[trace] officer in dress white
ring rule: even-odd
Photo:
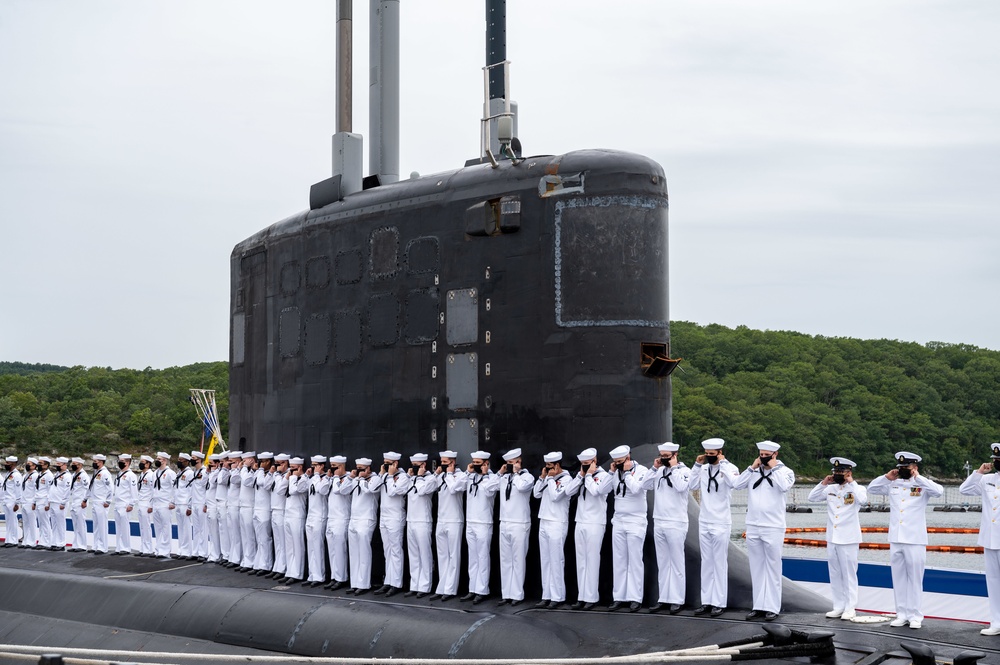
[[[612,519],[613,583],[613,601],[609,608],[612,612],[627,604],[629,612],[636,612],[641,606],[644,584],[643,546],[647,527],[647,502],[643,482],[648,469],[631,459],[629,446],[621,445],[611,450],[612,470],[603,481],[614,495],[614,514]]]
[[[305,460],[299,457],[292,457],[289,462],[289,469],[284,476],[287,482],[285,490],[286,498],[284,520],[286,565],[285,570],[285,577],[281,579],[282,583],[289,584],[302,581],[304,575],[305,557],[305,526],[307,507],[307,498],[310,485],[309,479],[303,468]]]
[[[53,478],[49,496],[49,512],[52,528],[52,542],[50,547],[52,551],[64,550],[66,545],[66,511],[69,506],[69,489],[71,481],[71,475],[68,470],[69,458],[59,456],[56,460],[56,469],[53,474]]]
[[[326,456],[316,455],[311,457],[311,466],[307,472],[309,483],[307,506],[307,514],[305,526],[308,569],[308,577],[303,586],[313,587],[323,585],[326,581],[324,545],[325,547],[325,533],[328,514],[328,497],[331,485],[330,477],[326,473]]]
[[[258,465],[256,452],[249,451],[242,454],[242,465],[239,476],[239,507],[238,520],[241,544],[241,550],[240,566],[236,567],[236,572],[247,572],[253,570],[254,561],[256,557],[256,536],[253,523],[255,490],[254,489],[255,472]]]
[[[579,472],[573,478],[567,491],[578,497],[576,505],[574,538],[578,591],[578,600],[570,608],[577,610],[591,610],[599,600],[599,589],[600,553],[606,531],[608,494],[615,488],[611,482],[604,482],[608,474],[596,461],[597,451],[593,448],[587,448],[577,456],[581,464]]]
[[[385,574],[383,586],[375,591],[375,595],[385,594],[388,598],[402,590],[403,577],[406,495],[409,484],[405,473],[399,468],[400,454],[390,451],[383,454],[384,461],[378,479],[382,496],[380,500],[380,522],[379,526],[385,563]]]
[[[926,560],[927,531],[926,526],[926,507],[929,499],[943,495],[943,487],[919,474],[918,464],[922,458],[914,453],[904,451],[896,453],[897,466],[884,475],[875,478],[868,486],[868,494],[888,496],[890,505],[889,535],[890,553],[890,564],[897,617],[888,625],[900,628],[908,623],[911,629],[921,628],[923,616],[920,610],[923,576]]]
[[[85,510],[83,506],[88,494],[90,477],[84,469],[84,459],[75,456],[71,461],[70,470],[71,474],[69,498],[69,517],[73,526],[73,536],[71,540],[71,546],[69,551],[80,552],[87,550],[87,531]]]
[[[130,518],[136,506],[138,499],[137,477],[130,467],[131,463],[131,455],[122,452],[118,459],[119,471],[115,478],[114,498],[115,512],[116,544],[115,555],[124,555],[131,554]]]
[[[221,535],[218,514],[218,484],[221,464],[219,454],[213,453],[207,457],[206,485],[206,528],[208,535],[208,552],[206,556],[207,563],[219,563],[222,557],[221,546]]]
[[[351,473],[351,482],[343,487],[350,493],[352,499],[351,514],[348,530],[350,573],[351,588],[348,592],[359,596],[368,592],[371,587],[371,562],[372,558],[371,543],[376,523],[378,505],[381,494],[381,485],[377,476],[373,476],[371,470],[372,459],[368,458],[357,458],[355,462],[355,468]]]
[[[410,456],[410,467],[407,472],[406,509],[406,534],[410,579],[409,589],[405,595],[421,598],[430,593],[433,577],[434,563],[431,539],[433,521],[432,506],[434,493],[437,487],[433,474],[428,473],[427,466],[428,456],[424,453],[417,453]]]
[[[35,508],[37,512],[39,529],[39,542],[34,549],[47,549],[53,545],[52,526],[50,515],[51,509],[49,503],[49,496],[54,475],[50,469],[51,459],[42,455],[39,459],[39,474],[36,481],[36,487]]]
[[[178,456],[177,466],[178,470],[174,479],[174,499],[178,536],[178,549],[177,558],[186,558],[192,555],[193,534],[192,517],[193,513],[192,502],[193,496],[192,485],[194,481],[195,472],[191,467],[191,455],[182,451]]]
[[[998,520],[1000,516],[1000,443],[990,443],[992,460],[983,464],[970,475],[960,486],[960,493],[969,496],[981,496],[982,508],[979,533],[977,543],[984,548],[985,571],[989,603],[990,621],[989,626],[980,630],[981,635],[992,636],[1000,635],[1000,524]]]
[[[274,558],[270,574],[264,576],[268,579],[280,579],[285,577],[287,555],[285,529],[285,515],[288,491],[288,480],[286,476],[289,466],[290,456],[285,453],[280,453],[274,457],[275,465],[271,472],[271,522],[274,552]]]
[[[242,534],[240,520],[240,512],[241,474],[243,467],[243,450],[238,450],[229,452],[229,476],[227,481],[226,502],[226,523],[229,545],[226,568],[236,568],[241,565],[243,556]]]
[[[263,452],[258,455],[258,464],[254,474],[254,492],[253,523],[256,546],[256,556],[254,560],[252,572],[257,576],[264,576],[272,573],[274,553],[274,544],[271,503],[274,478],[272,471],[274,460],[274,454],[270,452]]]
[[[658,601],[650,607],[650,612],[658,612],[665,604],[671,614],[677,613],[685,603],[686,589],[686,571],[684,547],[689,525],[688,516],[689,483],[691,471],[676,455],[680,445],[670,442],[657,445],[658,453],[642,484],[646,490],[654,492],[653,533],[657,559],[658,585]]]
[[[216,485],[215,497],[216,507],[216,520],[219,533],[219,545],[220,559],[215,562],[221,565],[228,565],[228,558],[230,550],[230,542],[228,512],[228,492],[231,473],[230,469],[231,465],[230,452],[218,453],[219,459],[218,474],[215,481]]]
[[[155,553],[153,545],[152,530],[153,510],[152,506],[153,490],[155,475],[152,470],[153,458],[147,455],[140,455],[139,472],[137,479],[137,508],[140,536],[140,557],[154,557]]]
[[[511,604],[515,606],[523,602],[525,569],[531,523],[530,502],[534,481],[532,474],[522,467],[522,452],[520,448],[514,448],[503,455],[504,462],[499,471],[500,522],[499,541],[499,554],[501,585],[501,599],[497,605]]]
[[[191,451],[192,465],[194,476],[191,484],[192,496],[192,552],[188,559],[206,561],[209,554],[209,533],[207,511],[208,470],[204,466],[205,454],[199,451]]]
[[[740,473],[736,466],[726,460],[722,451],[725,441],[720,438],[712,438],[702,442],[704,453],[698,456],[690,476],[689,488],[700,490],[699,543],[701,554],[701,605],[693,612],[698,615],[708,613],[712,616],[720,616],[725,610],[728,599],[728,548],[732,524],[730,505],[733,486]]]
[[[346,468],[347,458],[342,455],[330,456],[328,475],[331,483],[329,495],[325,535],[330,569],[330,582],[323,587],[330,590],[338,590],[347,586],[349,578],[348,533],[351,511],[351,494],[346,489],[352,482]]]
[[[482,602],[490,595],[489,586],[491,559],[490,552],[493,530],[493,519],[496,494],[499,488],[499,477],[489,469],[490,452],[476,451],[471,454],[472,462],[467,466],[468,481],[466,491],[466,538],[468,553],[469,592],[459,600],[463,602],[472,600],[475,605]]]
[[[16,547],[19,540],[17,513],[22,501],[22,475],[17,468],[18,458],[14,456],[8,456],[5,460],[5,470],[2,476],[2,492],[0,492],[0,499],[4,512],[6,533],[4,547]]]
[[[533,495],[541,501],[538,509],[539,529],[539,547],[542,587],[542,599],[534,606],[539,609],[545,608],[556,609],[566,600],[565,577],[565,543],[568,532],[570,500],[572,496],[571,475],[561,467],[562,452],[548,452],[543,456],[544,466],[534,486]]]
[[[435,536],[439,581],[436,591],[429,599],[447,602],[457,594],[459,574],[462,537],[464,529],[464,508],[463,501],[468,475],[460,469],[456,468],[457,452],[447,449],[439,454],[440,464],[435,471],[436,492],[438,500]]]
[[[153,508],[153,525],[155,532],[155,554],[161,558],[169,558],[171,553],[172,539],[172,513],[175,509],[174,497],[176,474],[169,466],[170,455],[159,451],[156,455],[151,508]]]
[[[827,506],[827,522],[826,533],[829,572],[833,608],[825,617],[852,620],[856,617],[856,608],[858,600],[858,555],[862,534],[859,517],[859,510],[867,501],[867,489],[853,479],[854,461],[841,457],[830,458],[832,472],[813,488],[808,497],[809,502],[825,502]]]
[[[93,554],[100,554],[106,553],[108,549],[107,541],[108,537],[108,513],[113,489],[111,472],[105,467],[106,456],[102,454],[92,455],[94,473],[91,479],[86,503],[91,506],[93,519]]]
[[[38,460],[34,457],[27,457],[25,465],[25,470],[21,483],[21,500],[22,528],[23,534],[21,548],[34,548],[39,542],[39,526],[35,502],[39,477]]]
[[[748,488],[748,502],[746,522],[746,536],[753,594],[753,607],[746,617],[748,621],[762,618],[766,621],[773,621],[781,611],[781,555],[785,534],[785,496],[795,481],[794,472],[777,458],[780,445],[772,441],[766,440],[756,444],[758,454],[751,465],[741,473],[734,484],[734,489]]]

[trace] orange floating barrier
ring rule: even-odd
[[[979,534],[979,528],[962,528],[940,527],[927,527],[928,533],[963,534]],[[825,532],[827,527],[791,527],[786,529],[786,533],[790,534],[795,533],[812,533]],[[888,527],[862,527],[862,533],[888,533]]]
[[[926,550],[934,552],[957,553],[967,553],[982,554],[985,548],[979,546],[927,545]],[[784,543],[788,545],[795,545],[811,547],[827,547],[827,540],[796,538],[785,538]],[[859,543],[859,549],[882,550],[886,550],[890,549],[890,543],[864,542]]]

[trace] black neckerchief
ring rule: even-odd
[[[154,485],[154,489],[161,490],[161,479],[166,469],[159,471],[155,478]]]
[[[4,478],[3,489],[6,492],[8,480],[10,479],[13,473],[13,469],[12,471],[8,472],[7,476]]]
[[[626,495],[628,490],[624,478],[624,474],[627,473],[624,469],[618,469],[618,473],[619,479],[615,494],[624,498]]]
[[[25,489],[28,482],[30,481],[31,477],[31,473],[37,473],[33,471],[33,472],[30,473],[25,475],[22,481],[22,489]],[[37,488],[37,474],[36,476],[36,490]]]
[[[505,489],[505,500],[509,501],[512,493],[512,485],[515,474],[516,475],[513,471],[508,474],[508,481],[507,485]]]
[[[478,488],[482,481],[485,477],[485,475],[473,474],[474,475],[480,475],[478,480],[472,479],[471,484],[470,491],[473,496],[478,496]]]
[[[720,491],[719,484],[717,478],[721,472],[721,463],[720,461],[718,471],[713,475],[711,468],[712,465],[708,465],[708,474],[707,491],[710,492],[712,491],[712,484],[714,483],[716,492]]]
[[[148,470],[144,470],[142,474],[138,479],[138,484],[142,484],[143,480],[148,473]]]
[[[197,480],[201,477],[200,470],[198,470],[192,477],[190,481],[187,483],[186,488],[190,488],[196,480]],[[256,479],[255,482],[255,489],[257,488],[256,483]]]
[[[82,472],[82,470],[76,472],[72,479],[71,484],[71,492],[74,487],[79,477]]]
[[[407,491],[407,495],[411,492],[416,493],[417,491],[416,485],[419,478],[419,476],[415,475],[414,474],[412,486]]]
[[[669,487],[673,488],[673,484],[670,476],[672,475],[672,470],[669,471],[670,467],[663,467],[660,480],[658,482],[666,481]]]
[[[126,471],[122,470],[119,474],[117,474],[115,482],[116,487],[120,486],[121,478],[125,475]]]
[[[751,488],[755,489],[760,486],[765,479],[771,487],[775,486],[771,477],[773,474],[773,470],[770,474],[765,474],[763,468],[759,469],[761,474],[761,478],[756,481]]]
[[[88,490],[92,489],[93,485],[97,479],[101,469],[97,469],[94,474],[91,478],[88,488]],[[37,480],[36,482],[36,487],[37,485]]]

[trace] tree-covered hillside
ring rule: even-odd
[[[18,362],[4,362],[0,361],[0,376],[10,374],[17,374],[22,375],[51,372],[65,371],[70,368],[62,366],[47,364],[33,364]]]

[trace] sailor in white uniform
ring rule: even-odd
[[[458,587],[462,537],[464,529],[464,506],[463,501],[467,480],[467,473],[456,467],[457,451],[447,450],[439,453],[440,463],[435,472],[436,491],[438,500],[435,533],[439,582],[434,594],[428,599],[446,602],[456,596]]]
[[[591,610],[599,600],[599,578],[601,549],[606,531],[607,515],[607,497],[614,487],[610,482],[604,482],[609,474],[596,462],[597,450],[589,447],[577,456],[581,464],[580,471],[573,477],[567,490],[577,497],[574,535],[578,593],[578,600],[570,608],[578,610]]]
[[[87,550],[87,534],[86,515],[84,507],[89,489],[90,476],[84,469],[84,459],[75,456],[71,461],[70,469],[71,473],[69,503],[69,517],[73,526],[73,534],[70,551],[81,552]]]
[[[0,492],[0,499],[4,512],[6,533],[4,547],[16,547],[19,541],[17,513],[22,502],[22,475],[17,468],[18,458],[14,456],[8,456],[5,460],[5,470],[2,476],[2,492]]]
[[[206,561],[209,554],[208,497],[209,470],[204,467],[205,454],[199,451],[191,451],[192,465],[194,476],[191,484],[192,496],[192,552],[188,559]]]
[[[205,471],[206,479],[206,529],[208,536],[208,551],[206,555],[206,561],[210,563],[219,563],[222,557],[220,540],[221,536],[218,517],[218,483],[220,472],[220,454],[213,453],[207,457],[207,467]]]
[[[58,457],[55,462],[57,467],[54,472],[49,495],[49,513],[52,530],[52,542],[49,548],[54,551],[66,549],[66,510],[69,506],[69,499],[71,479],[71,475],[68,470],[69,459],[65,457]]]
[[[424,453],[417,453],[410,456],[410,467],[407,472],[406,509],[406,538],[410,577],[409,589],[405,595],[421,598],[430,593],[433,579],[434,564],[432,544],[433,513],[432,508],[433,498],[437,485],[433,475],[427,471],[428,456]]]
[[[274,554],[271,570],[265,577],[269,579],[280,579],[285,577],[287,551],[286,546],[285,523],[285,514],[287,498],[288,480],[286,476],[289,466],[290,456],[284,452],[274,456],[275,465],[269,474],[272,478],[269,480],[270,488],[271,524]]]
[[[152,533],[153,510],[152,506],[153,490],[155,475],[152,470],[153,458],[147,455],[140,455],[139,472],[137,479],[137,495],[136,510],[138,517],[140,536],[140,557],[151,557],[155,556]]]
[[[809,502],[825,502],[827,506],[827,520],[826,535],[828,554],[828,563],[833,609],[825,614],[827,618],[855,619],[858,599],[858,554],[862,536],[859,515],[860,508],[867,503],[867,489],[853,479],[854,461],[841,457],[830,458],[832,472],[813,488],[808,497]]]
[[[566,600],[565,577],[565,543],[568,532],[570,500],[572,496],[571,475],[561,467],[562,453],[554,451],[543,455],[544,466],[539,478],[534,484],[533,495],[540,500],[538,511],[539,527],[539,547],[542,588],[542,599],[534,606],[539,609],[545,608],[556,609]]]
[[[612,469],[603,482],[610,487],[610,491],[614,496],[614,514],[612,520],[613,582],[613,601],[609,608],[612,612],[627,604],[629,612],[636,612],[641,606],[644,584],[643,547],[647,526],[647,502],[643,482],[648,469],[631,459],[629,446],[621,445],[611,450]]]
[[[324,588],[337,591],[347,586],[349,578],[348,531],[351,513],[351,495],[347,488],[352,482],[346,468],[347,458],[341,454],[330,457],[328,475],[331,483],[328,498],[327,520],[325,534],[330,570],[330,581]]]
[[[44,455],[39,458],[39,474],[36,480],[36,489],[35,504],[38,518],[39,532],[39,542],[34,549],[47,549],[53,545],[52,524],[50,516],[51,510],[49,503],[49,496],[54,475],[50,468],[52,460]]]
[[[218,541],[219,559],[216,563],[223,565],[227,565],[230,548],[230,542],[228,516],[228,494],[231,462],[229,452],[218,453],[219,465],[214,481],[216,486],[215,497],[216,510],[215,517],[219,535]]]
[[[491,548],[495,499],[499,486],[499,477],[489,469],[490,452],[476,451],[471,454],[472,462],[467,466],[468,482],[466,488],[466,538],[468,553],[469,592],[459,600],[463,602],[472,600],[475,605],[481,603],[490,595],[489,586],[491,567]]]
[[[236,568],[236,572],[247,572],[253,570],[254,563],[256,556],[256,535],[253,522],[255,499],[255,493],[254,484],[256,471],[259,466],[255,451],[243,452],[242,459],[242,466],[239,477],[239,524],[241,545],[242,551],[240,561],[240,566]]]
[[[303,468],[305,461],[302,457],[294,457],[289,460],[289,469],[284,476],[287,483],[285,490],[286,497],[284,514],[285,556],[286,560],[285,575],[281,582],[287,584],[301,582],[304,576],[305,556],[305,527],[307,511],[307,500],[310,482]]]
[[[379,528],[382,542],[385,565],[385,575],[382,587],[374,591],[375,595],[391,596],[401,591],[403,582],[406,495],[409,484],[405,473],[399,469],[400,453],[390,451],[383,454],[384,462],[377,477],[382,495],[380,499],[380,519]]]
[[[515,606],[523,602],[525,570],[531,524],[530,502],[534,481],[532,474],[522,467],[522,452],[520,448],[514,448],[503,455],[504,462],[499,471],[500,528],[499,535],[499,555],[501,586],[501,599],[497,605],[511,604]]]
[[[355,462],[355,468],[351,473],[351,483],[345,483],[342,489],[347,490],[352,499],[351,514],[348,530],[348,538],[351,588],[348,592],[359,596],[368,592],[371,587],[371,577],[372,557],[371,542],[376,523],[378,506],[381,495],[381,484],[377,476],[371,473],[371,458],[357,458]]]
[[[243,556],[243,545],[240,518],[240,496],[242,485],[243,451],[237,450],[229,452],[229,477],[227,482],[226,501],[226,523],[229,541],[226,568],[236,568],[241,565]]]
[[[108,510],[112,496],[112,477],[110,471],[105,467],[106,456],[102,454],[92,455],[94,473],[91,479],[86,503],[91,505],[93,520],[93,554],[105,554],[108,549],[107,541],[108,537]]]
[[[888,625],[900,628],[908,623],[911,629],[921,628],[923,616],[920,610],[923,576],[926,560],[927,531],[926,526],[926,507],[929,499],[944,495],[942,486],[919,474],[918,464],[922,458],[913,453],[903,451],[896,454],[897,467],[874,479],[868,486],[869,495],[889,496],[890,512],[889,528],[890,564],[897,617]]]
[[[174,481],[174,499],[178,536],[178,558],[186,558],[192,555],[193,532],[192,521],[193,510],[192,505],[192,485],[194,481],[195,472],[191,467],[191,458],[190,454],[183,452],[178,455],[177,472]]]
[[[274,478],[272,472],[274,461],[274,454],[270,452],[262,452],[257,456],[258,465],[254,473],[253,489],[254,493],[253,515],[252,520],[255,537],[256,553],[252,568],[252,572],[257,576],[264,576],[272,573],[274,552],[274,545],[271,503]]]
[[[152,498],[153,518],[153,525],[155,533],[155,554],[161,558],[170,558],[172,542],[172,512],[175,508],[174,499],[176,473],[169,467],[170,455],[164,452],[158,452],[154,464],[155,469],[154,473]]]
[[[989,604],[990,622],[989,626],[980,630],[981,635],[992,636],[1000,635],[1000,523],[996,520],[1000,519],[1000,443],[990,443],[992,460],[981,465],[960,485],[960,494],[981,497],[982,507],[979,533],[977,541],[978,545],[984,548],[986,579]]]
[[[781,607],[781,555],[785,534],[786,494],[795,482],[795,473],[778,459],[780,445],[772,441],[766,440],[756,444],[758,454],[751,465],[742,472],[734,484],[734,489],[748,489],[748,501],[746,523],[746,537],[753,595],[753,607],[747,615],[747,621],[762,618],[766,621],[772,621],[779,615]]]
[[[737,467],[727,460],[722,452],[725,441],[719,437],[702,441],[704,453],[698,456],[690,476],[689,486],[691,490],[700,489],[699,534],[699,543],[701,554],[701,605],[693,612],[697,615],[708,613],[712,616],[719,616],[724,612],[728,601],[728,547],[731,533],[732,521],[730,506],[733,486],[740,473]]]
[[[650,607],[650,612],[657,612],[665,605],[671,614],[677,613],[685,603],[686,589],[686,570],[684,546],[689,527],[688,510],[690,470],[677,456],[680,445],[670,442],[657,445],[659,455],[653,461],[652,466],[647,473],[643,483],[645,490],[654,492],[653,533],[657,559],[658,585],[658,601]]]
[[[25,469],[21,483],[21,493],[22,537],[21,548],[33,548],[38,544],[39,536],[39,526],[35,502],[39,477],[38,460],[34,457],[27,457],[25,464]]]
[[[312,465],[307,472],[309,483],[307,503],[307,515],[305,524],[308,574],[304,586],[322,586],[326,581],[325,535],[328,513],[328,498],[331,486],[330,476],[326,472],[327,457],[322,455],[313,455],[310,460]]]
[[[136,507],[138,500],[137,476],[131,469],[131,455],[123,453],[119,455],[118,462],[119,471],[115,478],[114,498],[115,510],[116,544],[115,555],[124,555],[131,554],[130,518]]]

